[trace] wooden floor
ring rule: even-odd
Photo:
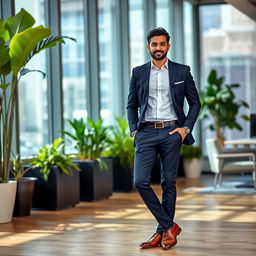
[[[224,195],[198,194],[194,192],[182,192],[183,187],[200,186],[207,181],[178,179],[178,194],[176,216],[175,220],[184,229],[178,239],[178,244],[172,249],[164,252],[161,248],[149,249],[139,249],[138,244],[151,236],[155,229],[156,222],[144,205],[136,192],[128,193],[115,193],[110,199],[98,202],[88,203],[80,203],[77,207],[57,212],[43,211],[33,211],[31,216],[14,218],[12,223],[0,224],[0,255],[27,256],[56,255],[127,256],[148,255],[146,256],[161,255],[194,256],[220,256],[224,255],[237,256],[256,256],[256,195]],[[160,196],[160,187],[155,185],[154,188]]]

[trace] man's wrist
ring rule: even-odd
[[[184,128],[187,135],[191,133],[191,129],[189,127],[185,126],[181,127]]]

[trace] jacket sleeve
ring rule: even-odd
[[[201,105],[199,97],[195,84],[194,80],[190,72],[190,68],[188,66],[188,74],[187,74],[185,82],[186,82],[185,96],[187,100],[189,106],[189,110],[186,118],[183,124],[183,126],[186,126],[190,128],[192,132],[192,130],[193,128],[200,111]]]
[[[130,130],[130,134],[137,130],[138,114],[138,106],[139,108],[138,102],[138,98],[136,86],[135,69],[133,69],[132,74],[130,81],[130,85],[129,92],[128,96],[127,107],[126,106],[127,112],[128,122]]]

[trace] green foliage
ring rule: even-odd
[[[32,57],[41,51],[54,46],[59,43],[64,43],[64,38],[74,40],[75,39],[64,36],[51,36],[51,29],[41,26],[33,27],[35,20],[28,12],[22,9],[15,15],[10,17],[5,21],[0,19],[0,125],[1,129],[0,132],[0,182],[8,182],[10,170],[12,133],[13,129],[14,110],[16,105],[17,90],[19,82],[22,76],[30,72],[41,72],[45,76],[44,72],[35,69],[31,70],[26,68],[26,65]]]
[[[180,154],[183,159],[187,159],[200,158],[202,153],[202,150],[200,146],[186,145],[182,145]]]
[[[133,140],[130,136],[128,124],[125,117],[119,118],[121,117],[115,117],[116,123],[116,124],[110,127],[111,133],[109,147],[107,152],[105,154],[114,158],[119,158],[121,166],[125,167],[129,167],[132,168],[133,166],[134,152]]]
[[[13,158],[12,163],[11,172],[13,175],[15,180],[21,180],[27,171],[28,171],[32,168],[28,168],[24,169],[24,161],[19,157],[21,156],[17,155]]]
[[[76,119],[72,120],[67,120],[73,129],[73,133],[67,131],[63,132],[70,137],[74,147],[79,155],[80,160],[95,160],[99,162],[101,168],[106,168],[106,163],[101,159],[103,152],[109,144],[109,140],[107,136],[107,132],[108,128],[103,126],[103,120],[99,119],[96,123],[90,118],[86,118],[86,124],[82,118],[79,120]]]
[[[217,70],[212,70],[208,77],[208,84],[204,91],[201,92],[200,95],[202,106],[201,111],[199,117],[202,120],[210,117],[210,116],[214,117],[214,123],[210,124],[209,127],[212,130],[216,130],[217,136],[221,135],[220,134],[220,128],[224,128],[227,127],[231,129],[235,129],[242,130],[241,125],[237,122],[237,118],[240,108],[243,107],[249,108],[248,104],[244,101],[240,100],[236,102],[236,97],[233,91],[233,88],[237,88],[241,86],[238,84],[229,84],[231,85],[224,84],[224,77],[218,77],[216,71]],[[240,116],[245,120],[249,120],[249,117],[245,115]]]
[[[47,180],[50,172],[50,167],[53,166],[58,166],[62,171],[63,172],[71,176],[73,172],[73,168],[79,171],[79,167],[73,163],[71,157],[68,155],[64,153],[64,144],[62,138],[57,138],[59,139],[55,139],[53,143],[48,145],[43,146],[40,150],[39,148],[39,154],[29,163],[31,164],[33,168],[40,167],[40,171],[42,174],[45,180]]]

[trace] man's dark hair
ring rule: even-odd
[[[156,28],[152,30],[148,33],[147,38],[148,44],[150,44],[150,41],[152,37],[157,36],[162,36],[160,35],[166,36],[166,40],[168,44],[169,43],[170,37],[168,33],[164,28],[160,27]]]

